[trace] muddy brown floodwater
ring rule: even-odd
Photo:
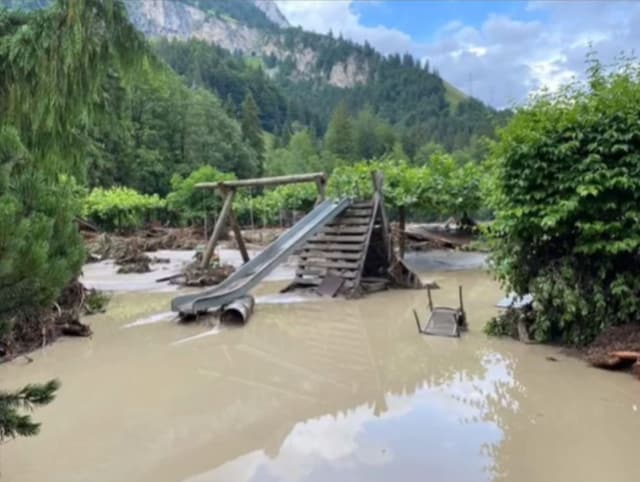
[[[455,304],[457,283],[464,285],[470,329],[460,340],[418,336],[410,309],[417,307],[425,319],[425,291],[388,291],[357,300],[306,301],[287,297],[284,304],[260,302],[248,327],[213,329],[205,324],[177,325],[165,314],[171,293],[131,293],[115,295],[108,313],[92,320],[93,340],[64,340],[33,355],[34,363],[18,361],[0,367],[0,387],[13,387],[58,376],[63,385],[55,402],[34,414],[43,424],[40,436],[12,441],[0,447],[1,481],[49,482],[362,481],[488,481],[637,482],[640,478],[637,450],[640,431],[640,384],[630,376],[592,369],[580,360],[563,356],[556,349],[488,338],[480,331],[502,293],[480,270],[427,274],[444,288],[434,293],[435,304]],[[282,285],[270,282],[260,287],[263,302]]]

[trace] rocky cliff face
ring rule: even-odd
[[[232,19],[210,15],[199,9],[174,0],[146,0],[142,2],[135,0],[128,0],[126,4],[133,24],[149,38],[164,38],[184,40],[194,38],[213,43],[232,51],[239,50],[246,53],[252,52],[256,46],[260,45],[263,35],[259,30],[251,28]]]
[[[218,45],[230,51],[240,51],[246,55],[263,56],[273,56],[280,61],[290,61],[295,66],[290,76],[295,80],[321,79],[334,86],[345,88],[366,82],[368,77],[368,69],[351,58],[335,64],[328,75],[320,73],[316,67],[318,53],[303,45],[285,47],[282,32],[279,28],[263,30],[249,26],[226,16],[217,16],[176,0],[125,0],[133,24],[149,38],[166,38],[184,40],[194,38]],[[277,27],[288,28],[289,23],[272,0],[244,0],[253,2]]]
[[[273,0],[253,0],[254,5],[262,11],[264,12],[268,19],[272,21],[275,24],[282,28],[291,27],[288,21]]]

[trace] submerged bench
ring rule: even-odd
[[[419,333],[429,335],[451,337],[459,337],[461,330],[466,329],[466,315],[464,311],[462,292],[462,286],[459,286],[459,308],[441,307],[434,307],[431,295],[431,287],[427,288],[430,316],[426,328],[422,330],[418,315],[414,309],[414,314]]]

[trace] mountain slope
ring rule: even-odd
[[[343,100],[354,114],[369,105],[376,115],[413,136],[413,144],[436,142],[451,150],[465,147],[474,137],[493,134],[497,113],[478,101],[467,97],[447,83],[427,65],[423,65],[409,55],[384,56],[367,44],[362,45],[337,37],[307,32],[299,28],[291,28],[274,2],[265,0],[124,0],[132,21],[151,41],[172,40],[157,51],[167,62],[190,82],[213,90],[224,99],[230,95],[237,109],[241,97],[250,92],[257,98],[260,108],[270,111],[263,116],[263,127],[272,132],[281,131],[282,127],[297,122],[312,126],[317,134],[322,134],[335,107]],[[195,39],[225,49],[228,53],[218,52],[208,60],[207,73],[203,72],[203,55],[194,55],[193,50],[204,51],[200,46],[189,46],[190,55],[184,56],[186,42]],[[29,4],[42,5],[47,0],[25,0]],[[18,0],[0,0],[0,4],[16,4]],[[232,81],[226,74],[235,71]],[[238,63],[244,57],[246,65]],[[256,73],[256,67],[266,74]]]

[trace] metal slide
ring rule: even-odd
[[[195,314],[218,308],[244,295],[253,288],[263,279],[279,264],[285,260],[300,246],[350,206],[352,201],[348,199],[344,199],[336,203],[328,200],[323,202],[251,260],[241,267],[223,282],[212,289],[190,295],[180,296],[173,299],[171,305],[173,311],[178,312],[184,315]]]

